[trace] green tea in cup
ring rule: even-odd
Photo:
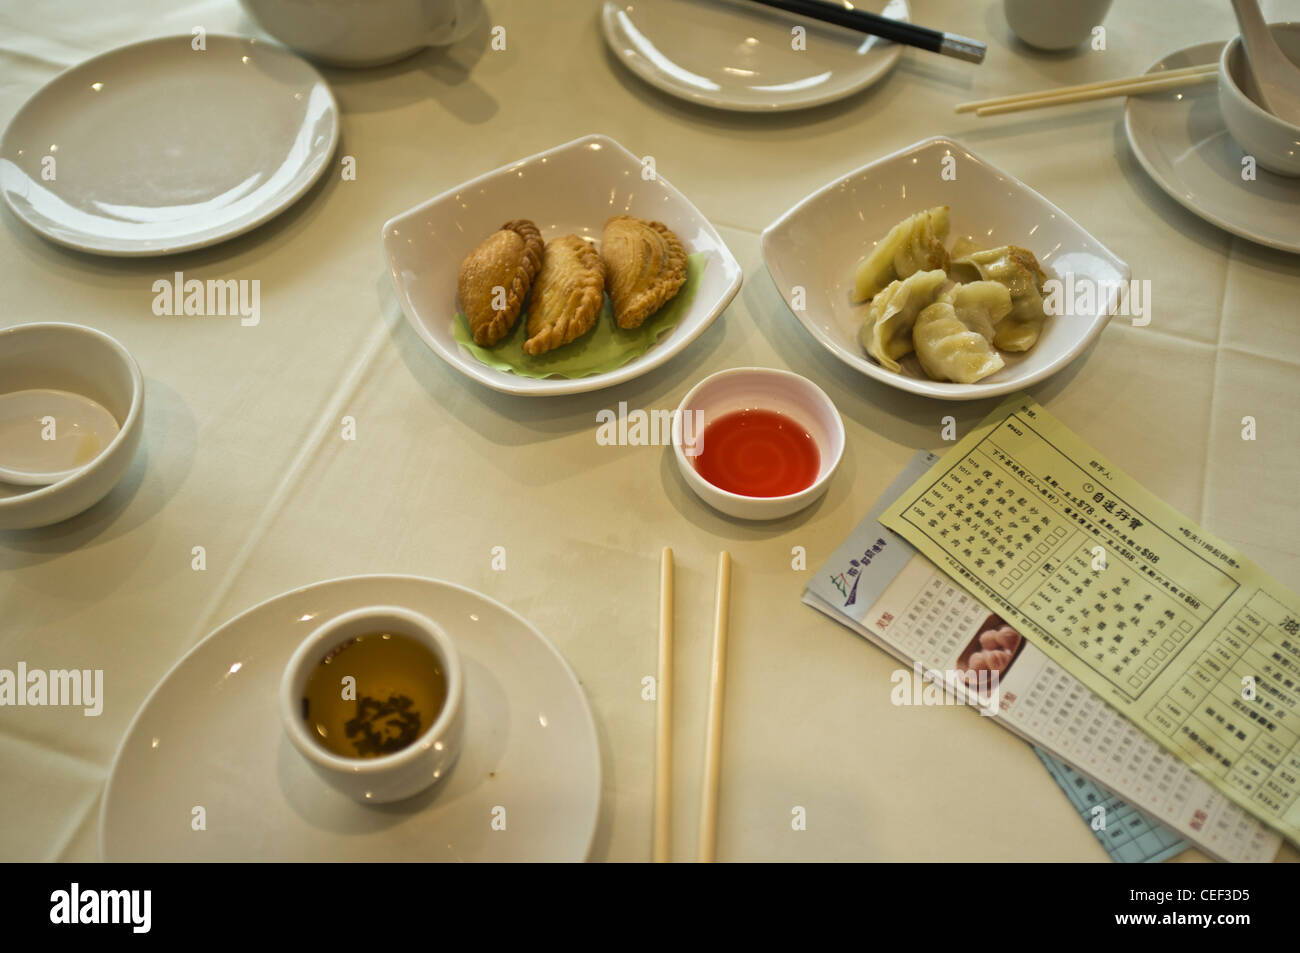
[[[331,650],[309,673],[302,694],[302,715],[309,734],[326,750],[341,757],[371,759],[393,754],[413,744],[437,719],[447,700],[448,678],[439,659],[423,644],[410,636],[389,632],[375,632],[352,637]]]

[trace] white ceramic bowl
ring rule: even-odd
[[[460,752],[464,729],[464,677],[457,650],[447,634],[427,617],[397,606],[377,606],[348,611],[318,628],[301,643],[290,658],[280,684],[279,707],[282,724],[291,742],[323,780],[361,803],[385,803],[409,798],[447,776]],[[300,712],[304,690],[310,673],[330,651],[354,637],[383,631],[407,636],[423,644],[439,661],[447,680],[447,696],[439,715],[414,743],[394,753],[374,758],[347,758],[330,752],[313,738]]]
[[[144,382],[140,369],[128,351],[115,338],[95,329],[73,324],[45,323],[14,326],[0,331],[0,392],[46,389],[68,391],[92,399],[112,414],[120,427],[116,437],[85,466],[47,486],[19,486],[0,483],[0,529],[25,529],[53,524],[79,514],[106,496],[126,472],[139,446],[143,430]]]
[[[766,266],[795,318],[827,350],[862,373],[901,390],[948,400],[976,400],[1013,392],[1051,376],[1077,358],[1102,331],[1119,299],[1118,287],[1132,276],[1129,266],[1038,192],[951,140],[937,136],[867,164],[805,198],[764,230],[761,241]],[[1111,287],[1112,293],[1096,294],[1092,307],[1078,314],[1050,316],[1036,345],[1024,354],[1003,353],[1004,368],[974,385],[929,380],[913,356],[904,359],[902,372],[891,372],[869,358],[859,341],[859,331],[869,305],[850,302],[857,263],[898,223],[915,212],[942,204],[951,208],[950,241],[960,235],[972,236],[985,247],[1012,243],[1030,249],[1052,278],[1091,282],[1095,288]],[[949,166],[957,175],[953,181],[940,174]]]
[[[1013,33],[1029,46],[1050,51],[1060,51],[1074,48],[1089,39],[1094,28],[1102,23],[1113,0],[1004,0],[1003,6],[1006,19]]]
[[[668,361],[695,340],[729,304],[741,286],[742,269],[714,227],[690,201],[665,180],[660,169],[647,179],[641,160],[612,139],[594,134],[524,159],[460,185],[386,222],[381,238],[399,300],[409,323],[434,353],[463,374],[498,391],[525,396],[545,396],[592,391],[630,380]],[[621,212],[663,222],[676,232],[688,253],[708,253],[694,299],[676,327],[643,354],[615,370],[578,379],[531,379],[489,367],[461,348],[453,336],[459,267],[465,256],[503,223],[520,217],[533,220],[546,240],[568,233],[598,240],[608,219]]]
[[[301,54],[330,65],[350,67],[376,66],[406,57],[426,47],[451,44],[467,35],[480,14],[480,0],[239,0],[246,12],[266,31]]]
[[[724,370],[705,378],[688,392],[674,415],[674,453],[683,478],[703,501],[729,516],[749,520],[772,520],[792,515],[823,496],[844,452],[845,434],[842,418],[832,401],[816,384],[793,372],[771,368],[743,367]],[[820,469],[814,482],[802,492],[778,497],[749,497],[718,488],[700,475],[692,461],[692,437],[697,441],[703,429],[723,415],[752,408],[778,412],[801,424],[813,438],[820,455]],[[680,425],[686,414],[701,411],[703,428]]]
[[[1253,75],[1249,69],[1241,37],[1237,35],[1225,46],[1219,59],[1218,80],[1218,98],[1222,117],[1234,140],[1265,169],[1284,176],[1300,176],[1300,128],[1284,121],[1258,105],[1259,93]],[[1270,24],[1270,30],[1286,57],[1300,68],[1300,23]]]

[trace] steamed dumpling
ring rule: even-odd
[[[997,326],[993,342],[1000,349],[1010,351],[1026,351],[1036,343],[1046,318],[1041,292],[1046,276],[1031,252],[1018,246],[1008,245],[975,253],[952,261],[952,272],[954,280],[970,282],[980,278],[1001,283],[1008,289],[1012,302],[1011,312]]]
[[[1006,286],[998,282],[982,280],[953,286],[943,293],[938,300],[951,304],[958,319],[970,330],[977,331],[989,342],[994,341],[996,327],[1012,310],[1012,299]]]
[[[1046,277],[1032,252],[1018,246],[1007,245],[970,254],[954,259],[951,268],[954,280],[969,282],[981,279],[996,281],[1006,285],[1013,299],[1039,289]]]
[[[949,229],[949,207],[940,206],[917,213],[894,226],[859,265],[856,272],[853,299],[855,303],[869,301],[892,281],[907,278],[921,270],[948,269],[949,257],[944,245]]]
[[[952,304],[946,301],[937,301],[924,309],[915,319],[913,337],[916,354],[926,374],[934,380],[946,380],[964,384],[972,384],[1000,370],[1005,365],[1002,358],[983,334],[971,328],[959,318]]]
[[[1040,293],[1036,290],[1014,301],[1011,313],[997,328],[993,342],[999,349],[1015,352],[1027,351],[1035,345],[1041,333],[1046,317],[1044,303]]]
[[[935,300],[948,278],[942,269],[915,272],[904,280],[895,280],[873,298],[866,318],[860,332],[861,341],[868,353],[887,369],[896,372],[900,370],[898,359],[913,351],[912,331],[917,315]]]

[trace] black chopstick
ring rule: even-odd
[[[751,1],[794,14],[849,28],[885,39],[975,63],[980,63],[985,59],[986,44],[966,37],[936,30],[819,0],[751,0]]]

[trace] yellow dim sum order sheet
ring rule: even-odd
[[[887,508],[881,519],[1053,659],[1238,803],[1294,842],[1300,842],[1300,600],[1230,546],[1200,528],[1125,475],[1031,399],[1021,394],[1005,402]]]

